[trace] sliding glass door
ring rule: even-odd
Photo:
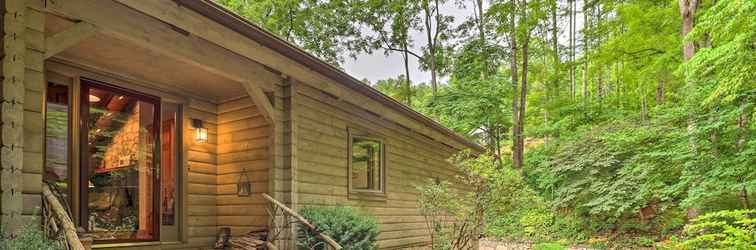
[[[80,222],[95,240],[117,242],[158,240],[160,193],[157,168],[160,161],[160,98],[89,80],[81,80],[81,130],[80,137],[81,176],[80,201],[81,213]]]

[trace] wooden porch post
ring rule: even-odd
[[[0,157],[1,161],[0,166],[1,170],[0,177],[0,222],[4,227],[5,233],[15,234],[22,225],[21,216],[23,207],[22,190],[22,178],[24,139],[24,123],[25,61],[26,43],[24,39],[25,29],[25,6],[23,0],[4,0],[1,7],[3,15],[2,31],[3,35],[2,86],[2,109],[1,113],[2,127]]]
[[[295,97],[295,82],[286,75],[280,85],[276,89],[273,96],[272,115],[270,130],[271,134],[270,141],[271,148],[270,154],[271,158],[270,179],[270,196],[296,211],[298,209],[297,198],[297,180],[296,167],[297,163],[296,154],[296,115],[294,107],[296,106]],[[294,227],[287,225],[281,228],[288,235],[283,235],[275,244],[281,249],[295,249],[296,232]],[[282,225],[283,215],[279,214],[276,218],[270,218],[276,221],[276,225]]]

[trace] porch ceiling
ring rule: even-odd
[[[163,88],[176,89],[181,93],[185,93],[201,97],[207,100],[216,102],[221,100],[238,97],[246,93],[242,84],[194,65],[168,57],[152,50],[101,33],[97,33],[68,48],[55,56],[64,60],[110,72],[164,85]],[[47,15],[46,26],[46,34],[54,34],[61,31],[74,24],[73,23],[53,15]]]

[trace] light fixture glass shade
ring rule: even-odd
[[[252,191],[251,188],[251,183],[250,178],[247,173],[245,168],[244,167],[243,171],[239,177],[239,180],[237,184],[237,196],[240,197],[246,197],[250,196]]]
[[[200,143],[205,142],[209,139],[208,138],[207,130],[203,125],[203,124],[202,120],[198,119],[192,119],[192,126],[196,129],[195,140]]]
[[[101,98],[95,95],[91,94],[88,96],[89,102],[96,103],[100,101],[101,99]]]
[[[202,142],[206,142],[208,139],[207,129],[205,128],[199,127],[201,128],[196,128],[196,138],[195,136],[196,141],[202,143]]]

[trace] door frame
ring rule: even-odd
[[[159,164],[161,159],[160,154],[161,105],[161,101],[160,97],[155,96],[118,86],[101,81],[89,78],[81,77],[79,83],[79,119],[78,123],[79,143],[79,185],[79,225],[85,229],[89,228],[88,189],[85,185],[89,182],[88,166],[89,148],[87,144],[89,131],[88,124],[89,106],[89,90],[93,87],[116,93],[127,95],[135,98],[140,101],[144,101],[154,105],[153,112],[153,131],[154,143],[152,165],[154,171],[153,178],[152,199],[153,221],[152,229],[153,233],[152,239],[145,239],[95,240],[96,244],[104,243],[145,242],[155,242],[160,241],[160,181]]]

